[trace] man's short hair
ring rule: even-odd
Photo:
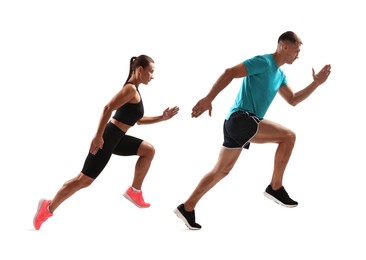
[[[293,32],[291,31],[287,31],[280,35],[280,37],[278,39],[278,43],[282,42],[283,41],[287,41],[293,43],[297,43],[302,44],[302,42],[300,38]]]

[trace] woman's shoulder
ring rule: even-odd
[[[127,82],[123,87],[122,89],[125,91],[130,92],[137,92],[138,90],[136,86],[132,83],[131,82]]]

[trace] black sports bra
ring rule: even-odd
[[[114,119],[130,126],[133,126],[137,121],[143,117],[144,113],[144,108],[141,96],[139,91],[138,88],[136,88],[140,96],[140,102],[136,103],[127,103],[118,108],[115,113],[113,117]],[[133,84],[132,82],[127,82],[126,84],[128,83]]]

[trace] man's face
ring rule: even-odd
[[[301,43],[290,43],[286,45],[288,47],[286,51],[287,53],[286,58],[286,62],[287,64],[291,64],[297,59],[298,59],[300,51],[301,51]]]

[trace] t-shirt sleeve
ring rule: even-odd
[[[281,84],[280,87],[285,86],[289,85],[288,84],[287,79],[284,73],[282,71],[283,77],[283,79]]]
[[[248,73],[248,76],[257,74],[264,73],[267,69],[269,65],[268,66],[268,61],[262,56],[259,55],[252,58],[248,59],[243,62],[245,66]]]

